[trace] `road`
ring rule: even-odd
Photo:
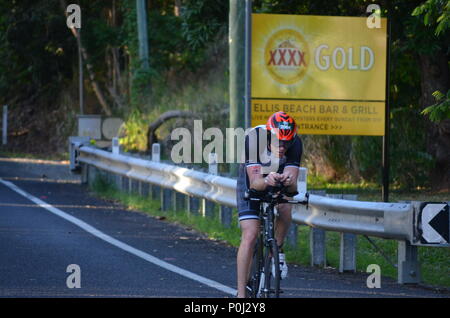
[[[213,241],[190,229],[169,223],[137,211],[130,211],[119,205],[94,197],[87,188],[72,180],[66,182],[53,179],[40,179],[41,175],[28,171],[25,176],[8,164],[0,163],[0,297],[167,297],[222,298],[235,296],[235,265],[236,249],[221,242]],[[380,289],[369,289],[366,285],[368,273],[338,274],[332,269],[320,269],[291,265],[288,279],[282,281],[283,297],[450,297],[449,293],[443,293],[417,286],[399,286],[394,280],[382,277]],[[70,264],[76,264],[79,271],[67,270]],[[78,282],[80,288],[75,288],[71,283]]]

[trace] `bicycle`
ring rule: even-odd
[[[259,215],[261,220],[260,227],[260,233],[257,239],[252,260],[250,276],[246,286],[247,294],[250,298],[278,298],[281,292],[280,287],[281,273],[280,269],[278,244],[274,235],[275,231],[275,217],[274,208],[277,204],[284,203],[301,204],[308,205],[308,193],[306,193],[304,200],[287,200],[284,196],[293,196],[299,193],[287,193],[286,189],[281,186],[276,187],[270,187],[268,191],[258,191],[251,189],[245,193],[245,199],[267,203],[266,208],[261,203]]]

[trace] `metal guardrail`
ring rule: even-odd
[[[349,232],[374,236],[390,239],[395,239],[413,241],[413,209],[411,204],[401,203],[387,203],[365,202],[336,199],[310,194],[308,207],[296,205],[293,210],[293,221],[297,223],[339,232]],[[163,163],[140,159],[124,155],[112,153],[91,147],[81,147],[79,151],[78,161],[118,175],[124,176],[132,179],[153,184],[165,188],[169,188],[185,194],[206,199],[221,204],[236,208],[236,180]],[[298,199],[305,194],[298,194]]]
[[[236,180],[167,164],[135,158],[119,154],[113,154],[102,150],[89,147],[82,147],[79,151],[78,161],[118,175],[121,175],[136,180],[153,184],[165,188],[170,188],[185,194],[206,199],[221,204],[233,207],[236,207]]]
[[[418,216],[420,212],[417,203],[389,203],[354,201],[331,198],[310,194],[308,207],[297,205],[293,208],[293,222],[310,226],[314,229],[326,230],[399,240],[398,251],[398,283],[416,283],[421,280],[417,256],[417,245],[424,245],[420,237],[421,227]],[[187,195],[201,198],[230,207],[236,207],[236,180],[163,163],[131,157],[117,153],[113,153],[86,146],[82,142],[71,146],[76,153],[71,167],[77,167],[81,164],[92,166],[110,173],[147,183],[174,190]],[[301,199],[305,194],[300,193],[295,199]],[[435,246],[450,246],[444,243]],[[351,247],[354,255],[355,243]],[[307,188],[303,184],[300,188]]]
[[[388,239],[407,240],[413,243],[413,208],[411,204],[403,203],[387,203],[356,201],[330,198],[316,195],[309,195],[309,207],[298,206],[294,209],[293,218],[294,222],[328,230],[340,232],[350,232],[356,234],[375,236]]]

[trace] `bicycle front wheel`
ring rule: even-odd
[[[255,245],[252,262],[251,265],[250,276],[246,287],[247,297],[252,298],[257,298],[261,297],[261,288],[262,290],[261,278],[263,270],[263,254],[262,241],[260,236]]]
[[[264,256],[264,287],[262,295],[266,298],[279,298],[280,290],[280,277],[281,273],[280,270],[279,257],[279,253],[278,246],[276,240],[272,240],[266,248]]]

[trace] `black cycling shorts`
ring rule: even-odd
[[[244,195],[247,190],[245,183],[241,182],[237,182],[237,192],[236,190],[237,197],[237,205],[239,221],[247,219],[259,219],[260,202],[256,201],[246,200],[244,199]]]

